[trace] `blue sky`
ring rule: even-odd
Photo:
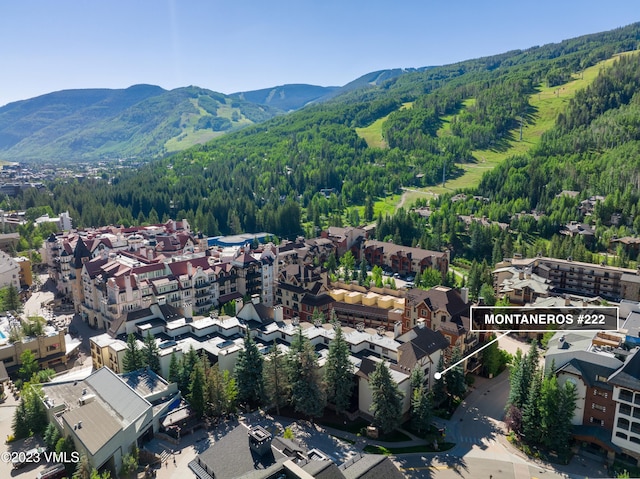
[[[265,88],[288,83],[306,83],[327,86],[344,84],[368,72],[388,68],[439,65],[562,40],[585,34],[608,30],[640,20],[640,8],[636,0],[579,0],[525,2],[514,0],[401,1],[321,0],[226,1],[210,0],[21,0],[0,2],[0,105],[58,90],[77,88],[122,88],[141,83],[155,84],[167,89],[193,85],[225,93]]]

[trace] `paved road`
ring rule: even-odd
[[[509,390],[508,370],[494,379],[478,378],[471,393],[454,414],[450,421],[444,421],[447,425],[447,441],[455,443],[455,447],[445,453],[437,454],[410,454],[396,457],[395,461],[409,477],[416,478],[450,479],[472,478],[543,479],[560,478],[609,477],[604,465],[575,456],[568,466],[558,466],[534,462],[508,443],[504,434],[505,427],[502,421]],[[507,336],[500,340],[500,346],[513,354],[519,348],[526,354],[529,344],[513,337]]]

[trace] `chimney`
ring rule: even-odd
[[[260,300],[260,295],[258,294],[252,294],[251,297],[251,301],[255,306],[255,304],[259,304]]]
[[[272,435],[267,430],[260,426],[254,426],[249,430],[248,435],[249,445],[252,452],[256,453],[260,458],[271,451],[271,447]]]
[[[193,318],[193,304],[190,302],[184,302],[183,305],[184,315],[186,320],[192,320]]]
[[[187,272],[189,276],[189,277],[193,276],[193,266],[191,262],[187,262]]]
[[[397,339],[402,333],[402,322],[400,321],[396,321],[394,324],[394,339]]]
[[[420,329],[424,329],[425,325],[425,319],[423,318],[419,318],[416,323],[417,327]]]
[[[243,300],[242,298],[238,298],[234,301],[236,301],[235,306],[236,306],[235,309],[236,317],[242,309],[244,305]]]
[[[469,289],[466,287],[462,287],[460,291],[463,303],[466,304],[469,302]]]
[[[275,306],[274,309],[274,321],[277,322],[282,322],[283,320],[283,310],[282,306]]]

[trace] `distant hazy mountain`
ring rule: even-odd
[[[51,93],[27,100],[12,103],[0,108],[0,159],[12,161],[90,161],[107,158],[122,158],[142,155],[152,157],[182,150],[199,143],[203,143],[223,134],[246,126],[264,121],[280,113],[278,109],[253,103],[197,87],[180,88],[169,91],[150,85],[136,85],[126,89],[94,89],[68,90]]]
[[[427,66],[428,67],[412,68],[401,68],[381,70],[369,73],[366,74],[352,81],[335,91],[324,97],[324,100],[351,91],[368,87],[373,87],[381,85],[386,81],[391,80],[408,73],[422,72],[435,67]]]
[[[420,67],[422,68],[392,69],[382,70],[368,73],[340,87],[333,86],[326,87],[304,84],[287,84],[271,88],[234,93],[230,96],[263,105],[274,107],[286,112],[297,110],[311,103],[320,103],[331,99],[348,92],[359,89],[378,86],[387,81],[408,73],[421,72],[434,67]]]
[[[336,91],[340,90],[340,87],[326,87],[304,84],[287,84],[281,86],[251,91],[234,93],[230,96],[251,102],[269,106],[285,111],[297,110],[312,102],[314,102]]]

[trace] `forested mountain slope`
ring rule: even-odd
[[[401,75],[375,86],[346,93],[326,103],[310,107],[225,136],[150,165],[137,172],[122,172],[108,185],[98,182],[53,185],[54,198],[29,192],[23,201],[28,205],[51,204],[56,209],[69,209],[77,224],[85,225],[161,219],[170,215],[189,218],[196,228],[208,234],[264,230],[287,236],[302,232],[304,222],[312,233],[314,228],[344,222],[348,206],[363,205],[363,218],[352,217],[351,221],[374,220],[373,202],[403,187],[424,187],[440,181],[444,167],[450,178],[460,172],[460,165],[476,161],[472,152],[481,149],[507,149],[513,131],[521,122],[530,122],[537,112],[528,100],[543,86],[560,86],[588,67],[619,52],[636,49],[640,41],[640,24],[544,46]],[[491,205],[460,202],[453,206],[441,198],[442,218],[459,208],[472,214],[486,212],[492,217],[509,220],[512,213],[554,203],[557,186],[579,185],[589,168],[581,164],[579,175],[568,175],[559,167],[550,168],[559,161],[587,162],[591,165],[603,164],[606,153],[611,146],[632,157],[628,140],[617,135],[628,131],[635,118],[634,101],[628,94],[639,87],[633,71],[639,63],[637,56],[622,65],[626,72],[619,95],[602,88],[580,94],[531,156],[514,158],[486,178],[479,190],[492,201]],[[420,244],[441,247],[446,243],[460,251],[458,233],[450,220],[427,230]],[[388,148],[369,147],[355,130],[388,115],[381,128]],[[587,141],[589,128],[602,132],[607,123],[606,144],[594,133],[590,145],[571,153],[558,149],[572,138],[574,142]],[[419,227],[409,235],[397,228],[402,242],[411,243],[423,234]],[[438,135],[445,117],[450,119],[450,135]],[[603,180],[596,165],[591,179]],[[556,222],[539,226],[552,231]],[[410,101],[411,108],[399,108]]]
[[[208,141],[227,132],[267,120],[278,114],[280,110],[228,97],[222,94],[195,87],[180,88],[169,91],[150,85],[138,85],[122,90],[96,89],[59,91],[32,99],[12,103],[0,108],[0,159],[10,161],[31,161],[53,163],[68,161],[90,161],[137,156],[151,158],[177,151]]]

